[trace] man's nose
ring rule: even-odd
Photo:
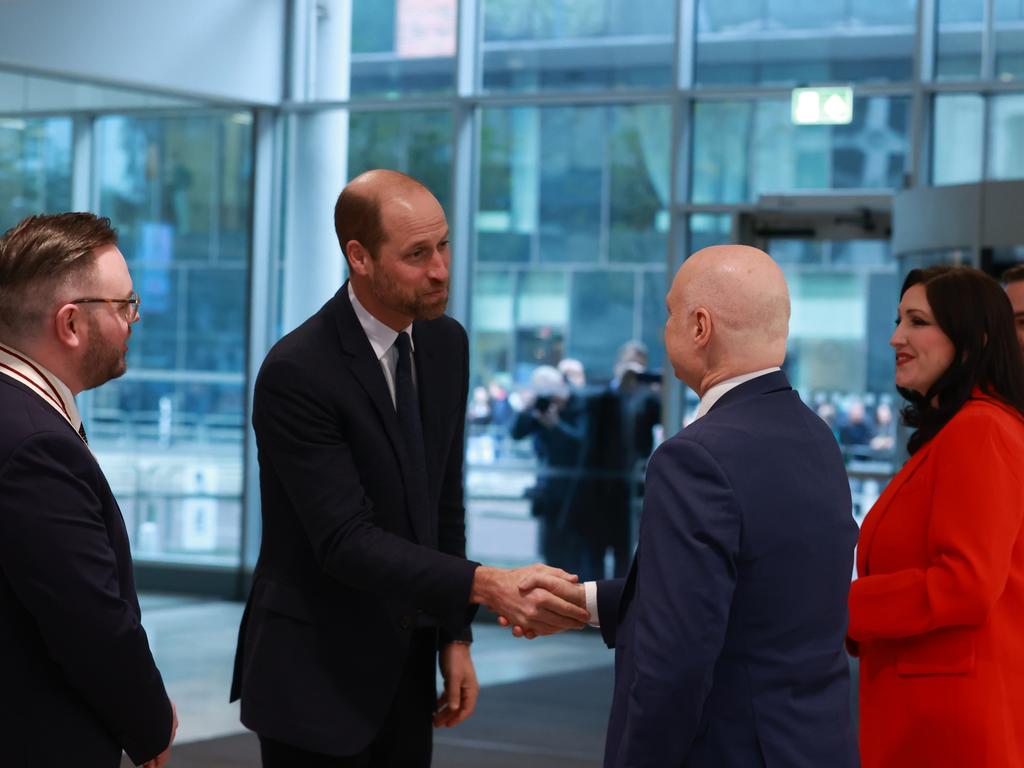
[[[428,276],[433,280],[444,280],[448,278],[449,265],[449,261],[446,255],[439,250],[435,249],[428,268]]]

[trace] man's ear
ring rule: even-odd
[[[370,268],[369,263],[371,259],[370,253],[356,240],[351,240],[346,243],[345,252],[350,272],[365,277],[368,273]]]
[[[84,329],[84,315],[77,305],[69,303],[59,308],[53,318],[53,324],[55,335],[61,344],[72,349],[78,348],[83,342],[82,333]]]
[[[710,342],[712,330],[712,319],[710,314],[706,308],[702,307],[698,307],[693,313],[694,319],[694,334],[693,339],[695,344],[699,346],[706,346]]]

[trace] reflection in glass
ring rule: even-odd
[[[494,91],[580,90],[670,86],[672,81],[675,7],[675,0],[646,0],[642,4],[620,0],[483,0],[483,88]]]
[[[515,355],[513,334],[515,327],[515,273],[505,270],[478,269],[474,278],[471,327],[473,334],[470,358],[474,373],[473,378],[475,384],[488,383],[496,373],[511,371]]]
[[[242,455],[245,425],[245,380],[250,246],[252,127],[249,113],[212,113],[173,117],[102,116],[96,122],[96,154],[100,213],[112,217],[142,301],[141,322],[134,328],[127,375],[91,393],[86,412],[91,441],[124,512],[135,555],[141,559],[227,565],[238,563],[241,531]]]
[[[984,26],[984,2],[977,0],[937,0],[936,14],[937,28],[935,74],[936,80],[965,80],[978,79],[981,75],[982,37]]]
[[[869,97],[856,99],[852,124],[832,126],[792,125],[789,100],[729,101],[700,101],[694,105],[693,201],[700,203],[723,203],[755,200],[759,195],[821,189],[897,188],[902,185],[908,145],[909,98],[901,97]]]
[[[732,242],[732,217],[728,215],[699,213],[689,216],[689,253],[695,252],[703,248],[714,245],[725,244]]]
[[[71,118],[30,119],[9,117],[0,119],[0,235],[27,216],[34,214],[63,212],[71,209]]]
[[[1024,78],[1024,5],[1018,0],[996,0],[994,18],[995,54],[995,77],[999,80],[1006,81]]]
[[[932,157],[932,183],[936,185],[969,183],[981,180],[982,173],[984,98],[977,94],[941,94],[934,98]]]
[[[482,118],[479,208],[476,221],[479,260],[492,262],[603,263],[607,261],[663,263],[667,246],[669,179],[669,109],[663,105],[602,107],[498,108],[484,110]]]
[[[696,82],[702,85],[770,83],[856,82],[909,80],[912,76],[916,3],[912,1],[883,3],[867,0],[827,0],[811,3],[795,0],[767,3],[753,3],[734,0],[699,0],[697,8]]]
[[[388,168],[402,171],[418,179],[430,189],[451,217],[450,201],[452,126],[450,112],[436,111],[419,111],[351,112],[349,120],[348,176],[352,178],[367,170],[375,168]]]
[[[991,123],[990,152],[988,170],[990,179],[1015,179],[1024,178],[1024,94],[1009,94],[991,97]]]
[[[454,59],[456,44],[457,0],[352,0],[351,97],[397,98],[413,94],[433,94],[451,92],[454,88]]]

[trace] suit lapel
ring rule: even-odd
[[[427,544],[432,540],[430,522],[424,515],[415,513],[416,509],[425,502],[417,498],[417,491],[412,485],[408,470],[411,459],[406,451],[396,411],[381,366],[366,335],[355,314],[348,296],[347,282],[335,295],[337,324],[342,350],[349,358],[350,369],[356,379],[369,396],[377,412],[393,450],[398,468],[402,475],[406,507],[412,529],[417,541]]]
[[[867,576],[869,571],[868,564],[871,546],[879,525],[891,507],[892,503],[899,491],[914,474],[931,451],[932,440],[909,459],[902,469],[890,482],[876,502],[864,520],[859,537],[857,549],[857,568],[858,576]]]

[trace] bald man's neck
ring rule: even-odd
[[[701,397],[713,386],[737,377],[773,368],[781,368],[785,357],[783,344],[783,352],[776,351],[772,353],[765,351],[755,354],[740,356],[723,356],[720,360],[709,366],[701,378],[699,385],[694,391]]]

